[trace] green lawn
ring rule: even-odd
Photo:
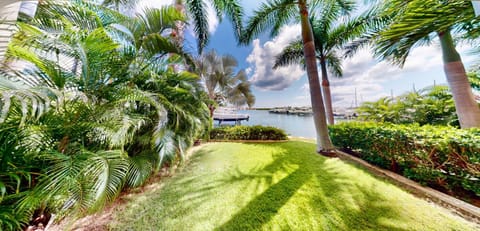
[[[475,225],[450,214],[446,210],[416,198],[393,185],[370,175],[366,171],[337,159],[330,159],[315,154],[315,144],[296,141],[282,143],[258,144],[221,143],[206,144],[191,158],[190,163],[173,177],[163,180],[163,185],[127,202],[124,209],[116,212],[109,228],[116,230],[354,230],[475,230]]]

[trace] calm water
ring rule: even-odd
[[[311,138],[315,138],[316,136],[315,129],[312,116],[301,116],[293,115],[277,114],[269,113],[268,111],[258,110],[249,110],[245,111],[238,111],[239,114],[249,114],[250,116],[249,121],[242,121],[242,125],[256,125],[273,126],[285,130],[288,135],[293,136]]]

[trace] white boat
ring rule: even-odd
[[[219,121],[219,125],[220,124],[225,121],[226,122],[235,122],[235,124],[241,124],[241,121],[244,120],[248,121],[249,119],[249,115],[247,114],[238,114],[235,109],[231,108],[223,108],[223,107],[215,110],[213,114],[213,120]]]

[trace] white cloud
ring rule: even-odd
[[[213,34],[216,30],[219,24],[219,20],[218,19],[215,11],[213,7],[210,2],[206,2],[207,6],[207,13],[209,29],[210,34]]]
[[[299,88],[300,95],[296,96],[295,98],[296,100],[300,100],[309,101],[310,99],[310,88],[307,82],[306,84],[305,84]]]
[[[379,61],[374,58],[368,49],[361,50],[352,58],[343,61],[343,66],[344,76],[341,78],[335,78],[330,72],[329,76],[331,85],[332,98],[334,107],[348,107],[355,106],[355,99],[359,105],[363,102],[377,100],[382,97],[396,96],[411,89],[412,84],[416,85],[418,89],[426,86],[427,84],[424,78],[428,79],[431,84],[434,80],[438,83],[444,83],[442,53],[438,40],[434,40],[430,46],[417,47],[411,51],[403,68],[400,68],[391,64],[386,61]],[[273,58],[272,53],[277,54],[273,51],[282,50],[285,38],[291,38],[283,34],[276,38],[268,42],[261,46],[258,39],[254,45],[254,50],[250,55],[247,61],[253,66],[252,73],[255,73],[252,77],[257,87],[264,90],[281,90],[289,86],[303,74],[294,75],[295,71],[286,71],[286,75],[281,77],[279,73],[272,75],[266,75],[270,69]],[[457,49],[460,54],[467,70],[471,64],[478,63],[478,55],[471,55],[472,45],[463,43],[457,45]],[[287,99],[293,102],[310,103],[310,97],[308,83],[304,86],[298,87],[294,93],[287,93],[293,95]]]
[[[249,67],[245,69],[245,73],[248,75],[250,75],[252,72],[252,68]]]
[[[258,88],[262,90],[282,90],[290,86],[295,81],[299,79],[305,73],[299,65],[292,65],[285,67],[281,67],[274,70],[272,68],[274,64],[275,58],[289,43],[300,36],[300,25],[289,25],[282,28],[278,36],[271,40],[266,42],[262,46],[257,38],[253,43],[253,50],[247,58],[247,62],[251,64],[251,72],[254,72],[251,76],[251,82]]]
[[[144,8],[148,7],[153,8],[158,8],[162,6],[171,5],[172,5],[173,1],[171,0],[154,0],[156,1],[148,0],[141,0],[137,5],[136,10],[137,12],[141,12]],[[205,1],[207,8],[207,13],[209,29],[209,33],[212,34],[215,32],[219,24],[219,21],[217,17],[214,9],[210,3],[211,2]],[[186,29],[191,33],[193,34],[193,28],[189,27]],[[188,24],[193,25],[191,22]]]
[[[359,104],[365,101],[374,101],[381,97],[390,96],[390,90],[384,88],[384,84],[391,81],[403,78],[408,75],[420,73],[435,69],[442,69],[442,57],[441,50],[438,44],[435,43],[430,46],[420,47],[413,49],[407,59],[403,68],[400,68],[385,61],[376,61],[371,54],[369,50],[365,49],[361,50],[353,57],[344,61],[343,64],[344,76],[341,78],[330,77],[333,102],[334,106],[339,107],[347,107],[354,106],[355,98],[355,90],[357,93],[357,100]],[[329,76],[333,76],[331,73]]]

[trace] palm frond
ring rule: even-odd
[[[129,166],[129,162],[124,153],[120,151],[101,151],[88,160],[87,164],[84,169],[84,173],[90,177],[91,177],[94,183],[92,189],[94,193],[94,198],[93,196],[94,203],[89,210],[94,211],[104,206],[106,202],[112,201],[118,194],[123,187],[126,176]]]
[[[380,36],[376,43],[375,54],[381,58],[388,59],[393,63],[402,66],[412,48],[420,44],[419,41],[427,39],[433,33],[440,33],[445,31],[449,31],[464,22],[473,20],[473,10],[469,1],[449,1],[445,3],[431,0],[423,1],[415,0],[413,1],[392,1],[385,5],[386,7],[385,14],[389,15],[393,15],[393,22],[384,30],[380,31]]]
[[[350,13],[354,10],[356,9],[357,3],[356,1],[352,0],[312,0],[309,8],[311,12],[316,12],[316,10],[322,10],[326,8],[330,8],[335,7],[337,12],[341,14],[346,15]]]
[[[226,14],[229,19],[232,23],[235,37],[238,39],[240,38],[243,31],[243,26],[242,21],[244,14],[243,9],[241,6],[240,1],[236,0],[212,0],[213,2],[212,6],[213,5],[216,10],[218,19],[219,18],[220,20],[224,12],[224,14]]]
[[[82,29],[91,30],[98,28],[103,26],[102,21],[98,18],[96,13],[92,10],[86,7],[78,7],[75,2],[69,1],[65,1],[57,2],[49,0],[51,1],[42,1],[38,6],[36,16],[36,24],[40,26],[40,28],[45,29],[51,28],[53,27],[57,29],[63,30],[68,24],[73,25]]]
[[[234,103],[238,105],[247,104],[250,106],[255,102],[254,98],[250,90],[251,86],[244,70],[236,71],[238,63],[234,57],[230,55],[217,55],[215,51],[213,50],[199,57],[196,63],[198,67],[197,70],[202,78],[203,84],[207,92],[208,97],[218,103],[222,101]]]
[[[331,51],[325,56],[326,64],[328,68],[329,71],[337,77],[341,77],[343,74],[342,65],[342,61],[335,51]]]
[[[209,118],[205,95],[198,81],[198,76],[188,72],[175,73],[167,67],[173,58],[184,61],[190,56],[167,35],[178,20],[185,20],[181,14],[172,8],[148,11],[143,18],[130,18],[96,3],[75,0],[66,2],[42,1],[39,11],[39,18],[31,23],[20,23],[9,53],[12,60],[20,60],[28,65],[17,70],[1,68],[0,73],[0,120],[0,163],[0,229],[11,229],[26,221],[36,208],[46,206],[60,215],[91,212],[113,200],[124,187],[135,187],[144,183],[153,170],[159,170],[167,160],[172,162],[183,158],[185,149],[191,145],[194,139],[202,134]],[[232,79],[220,80],[225,84],[236,85],[235,92],[248,92],[250,87],[244,72],[236,72],[237,61],[227,58],[220,59],[221,68],[211,68],[231,75]],[[235,10],[231,17],[241,16],[242,12],[233,5],[237,2],[225,0],[219,9],[224,11]],[[13,213],[4,213],[2,208],[15,208]],[[20,219],[18,223],[10,222],[9,218]],[[244,101],[251,104],[253,98]],[[178,54],[166,58],[167,54]],[[20,123],[23,128],[18,132]]]
[[[16,210],[15,206],[12,205],[8,203],[3,202],[5,203],[0,202],[0,228],[1,230],[10,231],[22,230],[22,228],[26,225],[29,220],[31,215],[30,211],[20,211]]]
[[[49,110],[51,103],[53,102],[62,100],[61,94],[57,90],[46,87],[30,87],[18,82],[12,81],[6,78],[0,78],[0,105],[1,109],[0,116],[0,123],[5,121],[9,113],[11,113],[12,108],[17,102],[21,113],[21,120],[24,121],[28,118],[39,118],[44,113]]]
[[[162,36],[158,34],[150,34],[146,36],[145,35],[143,47],[150,57],[161,57],[171,53],[177,54],[185,58],[188,63],[193,63],[191,56],[186,53],[182,48],[168,38]]]
[[[143,33],[148,34],[162,34],[166,30],[175,28],[177,21],[186,22],[186,17],[173,6],[167,6],[169,7],[153,8],[146,8],[143,10],[143,14],[138,14],[137,17],[140,21],[143,28]]]
[[[289,45],[282,50],[282,52],[275,57],[275,63],[273,67],[275,69],[284,66],[295,64],[300,64],[303,59],[304,59],[303,48],[303,44],[302,40],[295,40],[297,41],[292,41]]]
[[[84,153],[80,155],[69,156],[56,152],[51,152],[49,153],[44,153],[43,158],[51,164],[44,175],[40,179],[38,184],[33,191],[29,192],[17,205],[17,209],[22,210],[26,210],[37,207],[40,204],[53,199],[61,200],[64,204],[63,209],[69,209],[77,202],[79,207],[88,208],[90,204],[85,205],[86,200],[81,202],[78,198],[84,198],[83,193],[77,194],[73,193],[72,188],[75,188],[79,177],[85,166],[85,160],[88,159],[88,154]],[[56,196],[59,198],[54,198]]]
[[[208,15],[206,14],[206,10],[207,6],[203,0],[191,0],[186,6],[187,11],[189,12],[189,16],[193,19],[194,29],[197,40],[198,45],[197,46],[199,53],[202,53],[203,49],[207,44],[209,40],[208,21]]]
[[[113,108],[104,112],[97,121],[98,125],[93,129],[94,139],[101,143],[108,144],[108,149],[113,149],[118,148],[123,149],[125,145],[132,142],[134,140],[136,132],[140,129],[146,124],[148,120],[146,117],[139,115],[131,115],[124,113],[124,109],[116,107],[118,108]]]
[[[343,46],[343,50],[344,52],[343,57],[353,57],[358,51],[359,50],[366,47],[372,43],[374,39],[377,35],[376,34],[372,34],[366,33]]]
[[[129,169],[128,169],[125,182],[128,187],[136,187],[140,186],[145,183],[145,182],[151,174],[153,170],[153,167],[151,158],[146,156],[139,155],[139,156],[130,157],[129,160]]]
[[[270,34],[277,34],[279,29],[280,24],[276,22],[279,16],[282,22],[287,22],[292,15],[297,15],[290,11],[296,11],[296,2],[292,0],[270,0],[266,2],[261,4],[258,10],[255,10],[252,17],[248,21],[246,26],[244,32],[240,38],[240,44],[249,44],[256,37],[262,33],[268,28],[274,27]]]
[[[154,142],[154,147],[156,151],[157,155],[156,163],[154,169],[156,172],[160,170],[165,160],[171,159],[175,156],[176,152],[175,140],[174,139],[174,134],[172,131],[166,130],[162,129],[164,130],[159,130],[155,132],[153,137],[151,138]]]

